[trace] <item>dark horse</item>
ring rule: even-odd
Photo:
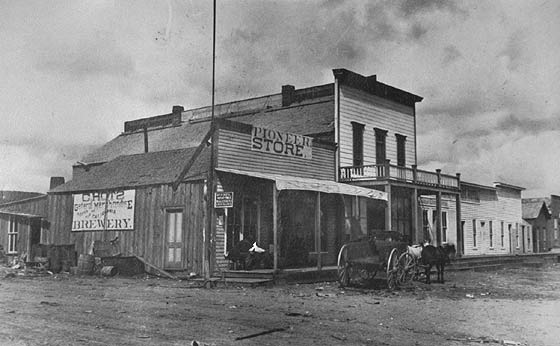
[[[431,245],[427,245],[423,247],[421,258],[421,264],[425,267],[426,283],[430,285],[430,274],[432,266],[436,266],[438,278],[438,282],[444,283],[444,270],[445,264],[450,263],[450,256],[454,257],[456,250],[454,244],[444,244],[441,246],[435,247]]]

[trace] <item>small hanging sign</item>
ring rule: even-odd
[[[232,192],[216,192],[214,196],[214,207],[217,208],[232,208],[233,206],[233,197],[234,193]]]

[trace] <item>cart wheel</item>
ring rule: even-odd
[[[403,285],[409,283],[413,278],[416,275],[417,269],[415,260],[413,256],[407,252],[405,252],[399,256],[398,263],[398,284]]]
[[[386,271],[387,275],[387,279],[388,289],[392,290],[396,289],[398,285],[398,251],[395,247],[391,252],[388,258]]]
[[[345,287],[349,285],[350,281],[350,275],[351,267],[348,261],[348,250],[346,245],[343,245],[339,252],[337,270],[338,268],[338,279],[340,287]]]

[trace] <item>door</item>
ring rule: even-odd
[[[165,259],[165,268],[172,269],[182,269],[183,249],[183,209],[168,209],[166,212],[166,236]]]

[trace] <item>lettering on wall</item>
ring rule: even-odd
[[[72,231],[91,231],[114,230],[134,230],[134,224],[135,196],[135,190],[121,190],[110,192],[97,192],[73,194],[73,210]]]
[[[252,131],[251,146],[252,150],[257,151],[281,155],[310,159],[312,158],[312,138],[301,135],[277,131],[260,127],[253,127]]]

